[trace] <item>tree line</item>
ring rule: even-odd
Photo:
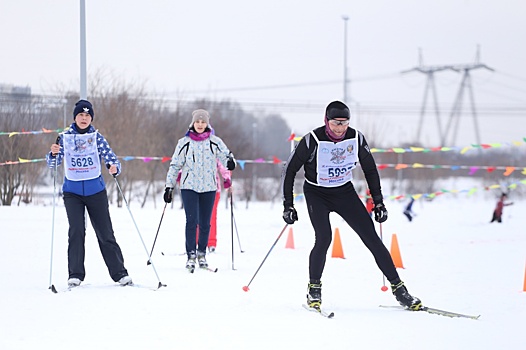
[[[218,101],[203,99],[174,102],[152,97],[139,85],[126,83],[100,76],[92,81],[88,99],[93,103],[95,112],[93,125],[103,133],[118,156],[149,157],[171,157],[178,139],[188,130],[193,109],[203,108],[209,111],[211,116],[210,122],[216,134],[224,140],[237,159],[253,160],[257,158],[286,160],[290,152],[289,136],[291,128],[281,115],[244,110],[240,104],[229,100]],[[0,131],[23,131],[47,129],[54,130],[69,126],[73,121],[72,109],[79,97],[77,93],[67,92],[59,95],[37,95],[18,93],[0,93]],[[494,183],[508,183],[524,179],[519,170],[504,179],[500,171],[489,173],[482,170],[471,176],[465,171],[453,171],[449,169],[412,169],[398,170],[388,168],[380,171],[381,179],[391,179],[385,193],[425,193],[437,191],[437,181],[441,179],[469,176],[484,186]],[[385,164],[408,163],[466,165],[524,166],[526,158],[525,151],[514,147],[506,149],[471,151],[466,156],[455,152],[409,153],[374,153],[376,162]],[[8,205],[32,202],[37,186],[47,186],[53,182],[53,172],[42,162],[0,166],[0,205]],[[129,202],[138,202],[142,206],[150,199],[159,202],[169,162],[133,160],[125,161],[121,158],[123,172],[117,179]],[[281,164],[246,163],[244,169],[236,169],[233,177],[237,196],[244,201],[276,199],[280,197],[279,182],[282,168]],[[0,161],[44,158],[57,136],[56,132],[30,135],[20,134],[9,137],[0,135]],[[377,141],[382,138],[373,120],[362,129],[371,147],[382,147]],[[123,205],[109,175],[105,174],[110,200]],[[359,169],[355,174],[355,186],[360,193],[365,193],[365,182]],[[57,180],[60,189],[64,171],[59,166]],[[301,171],[298,175],[296,190],[300,194],[302,177]],[[395,147],[420,146],[419,143]]]

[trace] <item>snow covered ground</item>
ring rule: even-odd
[[[193,275],[184,270],[184,214],[177,203],[166,210],[152,259],[160,280],[147,262],[165,203],[142,209],[132,202],[131,210],[145,243],[144,247],[127,208],[110,207],[118,242],[123,250],[126,266],[138,287],[119,287],[111,280],[103,263],[90,225],[87,234],[86,278],[81,288],[65,292],[67,276],[67,221],[61,199],[56,206],[52,284],[60,291],[56,295],[49,290],[51,245],[52,206],[0,207],[0,349],[283,349],[287,348],[302,349],[524,349],[526,342],[522,333],[526,324],[526,294],[523,290],[526,255],[526,203],[515,200],[515,205],[504,208],[503,224],[489,223],[495,202],[461,195],[447,194],[429,202],[418,200],[413,209],[418,215],[411,224],[402,214],[404,203],[386,201],[390,219],[382,227],[384,244],[390,249],[392,234],[396,233],[404,266],[399,272],[411,292],[429,306],[463,313],[481,315],[479,320],[455,319],[418,312],[384,309],[377,306],[398,304],[390,292],[382,292],[383,279],[370,254],[349,227],[337,215],[331,218],[334,227],[340,231],[345,259],[331,258],[331,246],[323,279],[323,306],[336,314],[334,319],[326,319],[303,309],[308,278],[308,255],[313,244],[313,234],[304,203],[297,203],[300,221],[286,230],[251,283],[248,293],[241,289],[250,281],[284,226],[281,216],[281,204],[253,203],[246,210],[244,203],[237,203],[234,211],[241,247],[234,229],[232,254],[230,211],[222,200],[219,211],[218,252],[208,255],[209,264],[220,269],[216,274],[198,269]],[[294,249],[285,248],[289,233],[294,237]],[[155,291],[159,280],[168,286]]]

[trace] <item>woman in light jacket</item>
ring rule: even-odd
[[[174,152],[166,178],[165,192],[163,197],[166,203],[170,203],[173,198],[173,190],[177,181],[178,174],[181,169],[180,187],[181,195],[186,216],[186,225],[185,229],[186,241],[186,251],[188,259],[186,267],[190,272],[194,271],[197,259],[200,268],[207,268],[206,253],[210,229],[210,220],[217,189],[217,163],[218,159],[228,170],[234,170],[236,164],[233,156],[221,138],[213,135],[209,125],[209,113],[205,110],[199,109],[192,112],[192,121],[188,131],[183,138],[179,139]],[[198,224],[200,228],[199,242],[196,242],[196,229]]]

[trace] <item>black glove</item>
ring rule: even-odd
[[[163,196],[165,203],[171,203],[173,198],[173,188],[167,187],[166,189],[165,187],[165,192]]]
[[[383,202],[379,202],[381,203],[376,204],[374,208],[375,220],[376,221],[380,223],[382,223],[386,221],[388,217],[388,212]]]
[[[298,217],[297,212],[293,206],[285,206],[283,213],[283,218],[286,223],[290,225],[293,224],[294,224],[295,221],[298,221]]]
[[[228,157],[226,169],[230,171],[234,170],[236,166],[236,162],[232,154],[231,153]]]

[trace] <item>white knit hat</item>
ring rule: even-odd
[[[192,127],[195,122],[199,120],[201,120],[209,124],[209,114],[206,110],[202,109],[198,109],[192,112],[192,121],[189,127]]]

